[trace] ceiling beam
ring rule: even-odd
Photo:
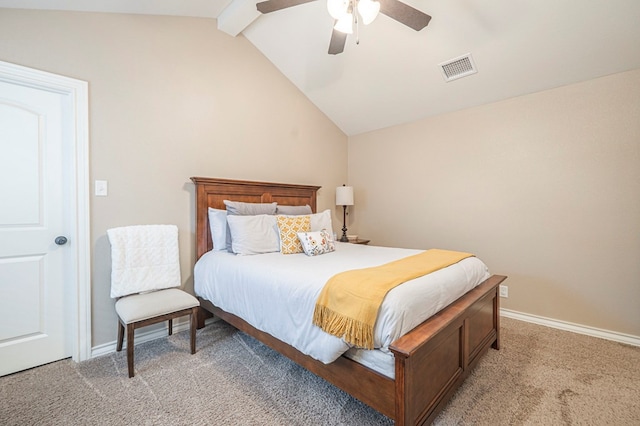
[[[262,14],[256,10],[256,0],[234,0],[217,16],[218,29],[227,33],[235,37],[251,24],[256,19]]]

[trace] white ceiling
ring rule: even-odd
[[[434,17],[426,28],[418,33],[382,14],[370,26],[360,26],[360,45],[355,45],[355,36],[348,37],[344,53],[335,56],[327,54],[333,19],[326,13],[326,0],[320,0],[265,15],[256,12],[253,0],[0,0],[0,7],[155,14],[218,18],[219,27],[232,34],[240,31],[253,44],[320,109],[349,136],[414,120],[628,70],[640,68],[640,0],[408,0],[404,2]],[[446,83],[437,64],[467,53],[472,54],[479,73]]]

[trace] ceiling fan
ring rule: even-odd
[[[377,17],[378,11],[415,30],[419,31],[428,25],[432,17],[398,0],[328,0],[328,8],[331,15],[336,20],[329,45],[328,53],[335,55],[343,52],[348,34],[352,32],[352,26],[354,22],[358,24],[358,13],[362,17],[362,21],[367,24]],[[267,0],[256,4],[257,10],[264,14],[317,0]]]

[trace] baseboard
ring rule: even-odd
[[[143,331],[138,330],[135,335],[135,345],[137,345],[160,338],[167,337],[167,328],[164,327],[159,329],[147,331],[141,330]],[[116,352],[117,341],[114,341],[92,347],[91,354],[91,358],[105,355]],[[189,330],[190,325],[188,321],[184,321],[180,322],[174,321],[173,326],[173,333]],[[214,318],[210,318],[205,321],[205,326],[220,319],[214,316]],[[123,350],[126,349],[127,342],[125,337],[125,341],[123,345]]]
[[[557,329],[609,340],[634,346],[640,346],[640,337],[601,329],[553,319],[519,312],[501,308],[500,315],[505,317],[532,323]]]

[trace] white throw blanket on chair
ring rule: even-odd
[[[138,225],[109,229],[107,233],[111,246],[112,266],[111,279],[111,297],[115,298],[131,294],[180,286],[181,282],[179,259],[178,234],[178,228],[174,225]]]

